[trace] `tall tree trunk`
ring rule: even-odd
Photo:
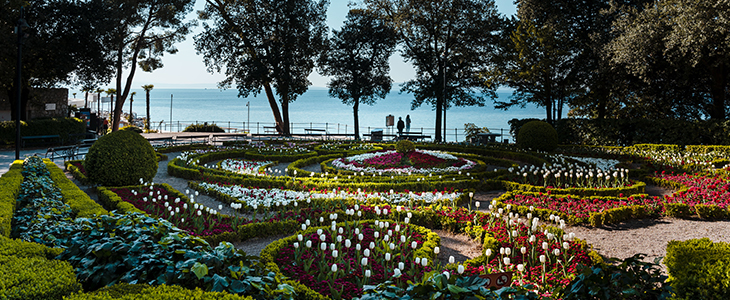
[[[359,116],[358,118],[359,112],[359,98],[355,98],[353,99],[354,103],[353,107],[354,123],[354,139],[356,140],[360,140],[359,129]]]
[[[282,96],[281,104],[283,116],[283,119],[281,124],[282,130],[281,134],[285,136],[290,136],[289,117],[288,106],[289,108],[289,103],[288,99],[284,96]]]
[[[150,128],[150,96],[149,91],[146,91],[146,117],[145,128],[148,132]]]
[[[279,134],[284,134],[284,126],[281,114],[276,100],[270,85],[268,82],[264,82],[264,87],[267,98],[271,108],[274,115],[276,125],[276,129]],[[283,104],[282,109],[283,111]]]

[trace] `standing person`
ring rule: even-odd
[[[399,136],[402,135],[403,130],[405,126],[404,127],[404,123],[401,117],[399,117],[399,119],[397,123],[398,134]]]
[[[411,124],[411,120],[410,115],[407,115],[405,122],[406,124],[406,130],[404,131],[409,132],[410,132]]]

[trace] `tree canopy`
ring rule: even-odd
[[[400,91],[413,93],[412,110],[428,102],[436,111],[436,130],[435,141],[441,141],[442,111],[452,106],[483,106],[486,100],[485,95],[496,99],[496,86],[483,85],[478,74],[491,67],[503,24],[503,20],[496,10],[493,0],[439,0],[435,1],[415,0],[366,0],[365,3],[370,10],[396,29],[402,55],[406,61],[411,62],[416,69],[416,79],[405,82]]]
[[[307,90],[310,84],[308,77],[314,69],[316,61],[326,46],[327,35],[326,18],[326,11],[329,4],[328,0],[268,0],[234,1],[207,0],[205,11],[200,13],[200,18],[206,21],[203,25],[203,32],[195,36],[195,46],[198,52],[203,55],[204,61],[210,72],[225,72],[226,78],[218,84],[222,87],[229,87],[235,84],[240,96],[247,96],[252,93],[257,94],[264,88],[280,133],[290,135],[288,106]],[[281,106],[281,115],[271,88],[273,84]]]
[[[358,116],[359,104],[373,105],[380,98],[385,98],[391,89],[392,81],[388,74],[390,69],[388,60],[394,51],[397,42],[394,30],[368,12],[360,9],[354,9],[349,12],[341,30],[333,30],[333,36],[329,47],[320,60],[320,70],[322,75],[335,77],[328,83],[330,96],[341,99],[344,104],[353,105],[355,138],[359,140],[359,121]]]

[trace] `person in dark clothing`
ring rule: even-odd
[[[402,135],[403,130],[405,126],[404,122],[400,116],[399,119],[397,123],[398,134],[401,135]]]
[[[407,115],[406,120],[406,125],[405,130],[406,132],[410,132],[411,124],[411,122],[410,115]]]

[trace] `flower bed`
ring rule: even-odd
[[[337,169],[355,172],[362,172],[371,174],[378,173],[418,173],[422,174],[439,173],[448,173],[469,170],[477,166],[476,162],[438,151],[422,150],[417,150],[409,152],[404,159],[404,155],[393,150],[373,152],[332,160],[332,166]]]
[[[372,221],[336,223],[334,220],[331,227],[312,228],[284,240],[285,245],[274,245],[266,248],[265,252],[274,251],[274,261],[283,273],[322,294],[337,299],[350,299],[361,295],[364,285],[381,283],[396,275],[395,283],[403,286],[406,282],[419,280],[424,273],[432,270],[432,256],[418,257],[418,250],[422,248],[430,231],[424,228],[403,223],[398,224],[387,221]],[[430,242],[437,244],[438,240]]]
[[[206,236],[235,231],[237,226],[246,222],[242,219],[220,215],[217,211],[194,202],[194,199],[188,199],[186,197],[175,194],[159,185],[145,185],[137,187],[131,187],[111,188],[110,190],[118,195],[124,201],[130,203],[139,209],[151,216],[157,218],[163,218],[169,221],[177,227],[186,231],[193,235]]]
[[[540,209],[544,209],[559,213],[567,218],[572,223],[586,223],[592,214],[599,213],[612,209],[623,207],[640,205],[646,206],[648,215],[657,215],[663,211],[663,202],[661,198],[644,195],[640,195],[625,197],[582,197],[570,195],[554,195],[539,193],[506,193],[496,201],[506,204],[518,206],[533,207]]]
[[[234,173],[238,174],[257,175],[263,173],[263,169],[275,163],[272,161],[251,160],[233,159],[225,159],[219,163],[219,167],[223,170]]]
[[[672,174],[663,172],[655,174],[655,177],[661,179],[678,183],[687,187],[687,189],[680,190],[672,195],[665,197],[667,203],[682,203],[693,207],[699,204],[706,205],[715,205],[723,209],[727,209],[730,205],[730,179],[724,175],[717,174],[713,175],[706,175],[698,174],[690,175],[685,173],[681,174]]]

